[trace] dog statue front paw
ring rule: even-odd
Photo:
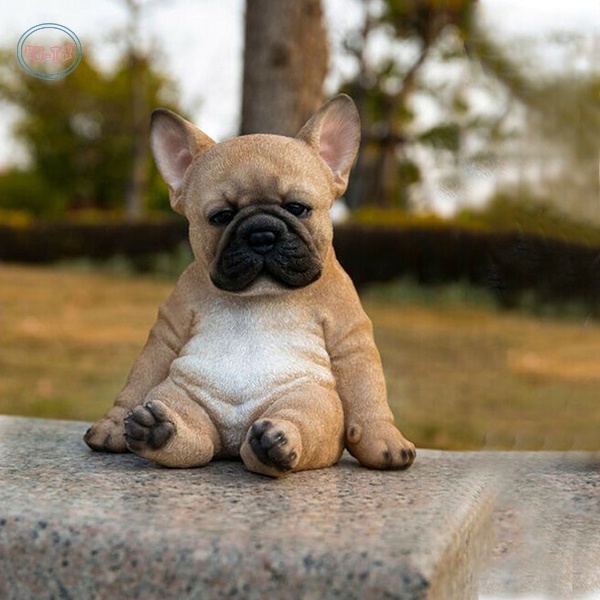
[[[115,406],[101,419],[91,426],[87,431],[83,439],[89,447],[96,451],[119,453],[127,452],[127,447],[125,439],[124,419],[126,415],[127,411],[123,408]]]
[[[414,444],[407,440],[393,424],[386,421],[376,421],[365,424],[354,423],[348,427],[347,436],[347,447],[351,454],[364,466],[375,469],[405,469],[411,466],[417,456]]]

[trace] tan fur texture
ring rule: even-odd
[[[332,204],[344,191],[359,144],[360,125],[354,103],[346,96],[338,96],[322,107],[294,138],[271,135],[242,136],[217,144],[190,123],[162,108],[154,112],[151,133],[152,148],[160,171],[169,186],[172,207],[188,217],[195,260],[179,280],[172,294],[161,307],[148,339],[112,409],[86,433],[85,441],[94,451],[133,452],[169,467],[200,467],[214,458],[241,457],[249,470],[275,477],[295,471],[332,466],[346,448],[365,466],[378,469],[407,468],[415,459],[415,450],[394,425],[386,397],[384,375],[370,324],[351,281],[336,260],[332,246],[333,228],[328,214]]]

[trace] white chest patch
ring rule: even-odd
[[[295,312],[288,304],[275,300],[259,303],[225,299],[221,301],[206,314],[199,316],[192,330],[192,336],[172,365],[170,376],[224,428],[247,428],[260,410],[266,408],[271,402],[308,384],[332,388],[335,384],[320,324],[309,320],[302,311]]]

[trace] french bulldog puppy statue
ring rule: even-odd
[[[132,368],[126,384],[108,413],[88,430],[84,440],[94,450],[113,452],[131,451],[167,467],[200,467],[215,458],[240,457],[248,470],[275,477],[293,472],[330,466],[337,462],[345,447],[364,466],[377,469],[407,468],[415,460],[415,447],[396,429],[388,403],[380,358],[374,342],[371,323],[363,311],[352,283],[337,261],[332,246],[333,228],[328,214],[333,202],[344,192],[359,143],[361,122],[351,98],[340,94],[313,115],[295,138],[262,134],[237,137],[218,144],[186,120],[163,108],[152,114],[151,147],[160,172],[169,187],[172,208],[189,219],[189,236],[195,260],[180,278],[172,294],[161,307],[146,344]]]

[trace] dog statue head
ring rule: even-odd
[[[356,156],[360,139],[360,121],[355,105],[348,96],[339,95],[328,102],[310,118],[295,138],[268,134],[256,134],[237,137],[218,143],[183,118],[166,109],[158,109],[152,114],[151,145],[158,168],[169,188],[171,207],[188,218],[190,242],[196,259],[204,268],[214,286],[226,292],[248,295],[275,294],[306,286],[320,278],[332,247],[333,229],[329,214],[332,203],[346,191],[350,169]]]

